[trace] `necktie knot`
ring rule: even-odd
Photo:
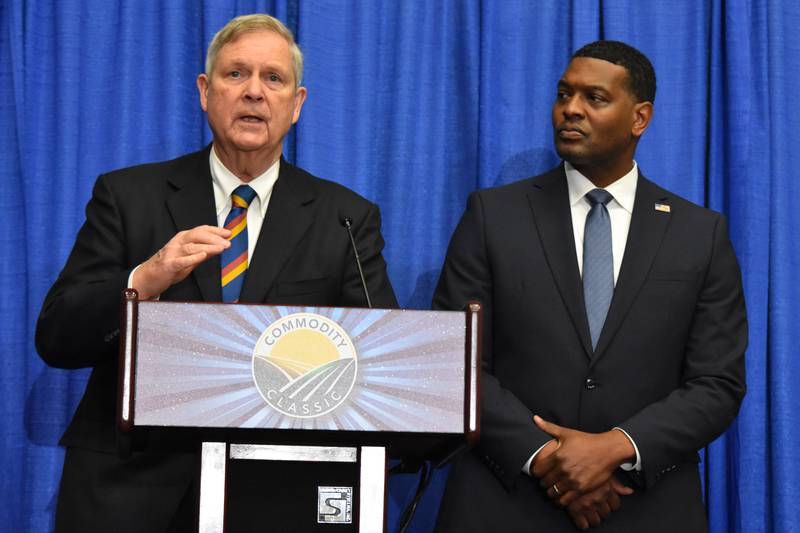
[[[593,207],[598,204],[606,205],[613,197],[609,192],[604,189],[596,188],[586,193],[586,197]]]
[[[256,194],[256,192],[249,185],[239,185],[233,192],[231,196],[233,206],[247,209],[249,205],[252,201]]]

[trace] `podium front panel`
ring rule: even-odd
[[[464,312],[301,307],[160,302],[138,302],[134,385],[135,391],[134,426],[232,428],[464,434],[464,411],[466,326]]]

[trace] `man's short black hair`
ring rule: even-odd
[[[655,71],[650,61],[642,52],[627,44],[619,41],[605,40],[600,40],[585,45],[573,54],[572,59],[583,57],[604,60],[623,67],[628,71],[629,89],[639,102],[654,102],[656,90],[656,78]]]

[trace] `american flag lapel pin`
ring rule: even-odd
[[[657,202],[656,202],[653,208],[657,211],[666,213],[670,213],[671,211],[670,205]]]

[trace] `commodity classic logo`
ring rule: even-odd
[[[344,402],[352,390],[356,380],[357,362],[354,345],[347,333],[335,322],[321,315],[310,313],[295,313],[281,318],[270,324],[262,334],[255,346],[252,363],[252,371],[255,384],[264,400],[276,410],[288,416],[299,418],[315,418],[331,412]]]

